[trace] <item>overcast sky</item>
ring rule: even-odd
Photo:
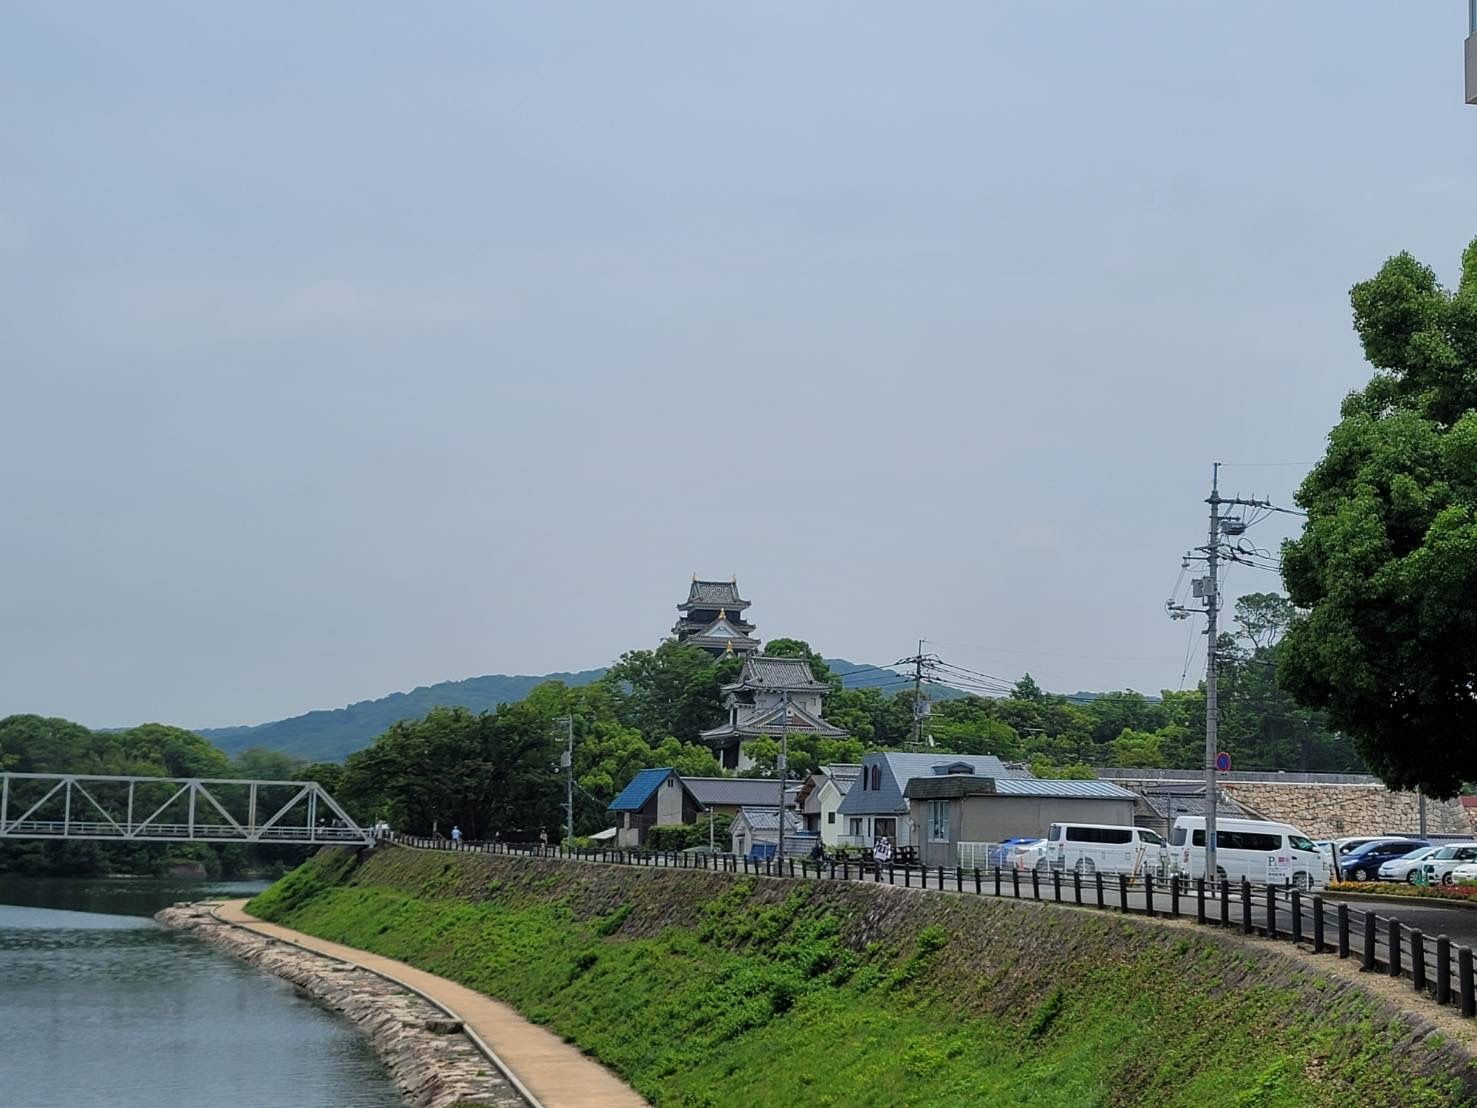
[[[1454,281],[1461,248],[1477,231],[1477,109],[1461,105],[1464,4],[1387,2],[702,4],[618,4],[10,4],[0,24],[0,713],[38,711],[101,726],[160,720],[195,726],[256,722],[467,675],[595,667],[666,634],[692,574],[738,578],[762,637],[802,636],[827,655],[883,663],[927,647],[959,665],[1013,680],[1028,669],[1049,689],[1174,688],[1199,678],[1201,638],[1162,612],[1186,548],[1203,541],[1210,462],[1299,464],[1226,469],[1226,489],[1288,500],[1350,390],[1368,377],[1349,325],[1348,287],[1406,248]],[[1273,575],[1232,570],[1232,591],[1271,588]],[[1282,536],[1275,520],[1252,532],[1268,548]]]

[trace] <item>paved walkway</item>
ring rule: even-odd
[[[305,947],[372,970],[422,992],[454,1013],[488,1045],[512,1074],[544,1108],[635,1108],[648,1103],[610,1071],[549,1031],[527,1021],[510,1006],[448,980],[400,962],[256,919],[244,912],[245,899],[223,902],[216,912],[223,921],[245,925],[258,933],[299,943]]]

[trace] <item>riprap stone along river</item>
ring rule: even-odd
[[[249,895],[262,885],[181,883],[176,881],[20,879],[0,876],[0,1103],[9,1108],[71,1108],[92,1104],[120,1108],[194,1108],[211,1103],[238,1108],[399,1108],[403,1101],[366,1039],[349,1024],[297,992],[291,985],[224,954],[193,937],[163,928],[149,917],[178,900]]]

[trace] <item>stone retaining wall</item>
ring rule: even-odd
[[[206,903],[167,908],[155,917],[170,927],[191,932],[259,968],[289,981],[349,1020],[368,1036],[407,1101],[413,1108],[450,1108],[455,1105],[495,1108],[527,1108],[527,1102],[461,1032],[461,1025],[424,999],[368,971],[213,918]]]
[[[1243,806],[1263,818],[1293,824],[1314,838],[1336,838],[1344,836],[1413,833],[1419,828],[1419,799],[1416,793],[1391,791],[1379,785],[1297,784],[1240,781],[1224,783],[1224,792]],[[1470,835],[1474,830],[1459,802],[1426,800],[1426,830],[1433,835]]]

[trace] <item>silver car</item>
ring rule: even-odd
[[[1378,876],[1381,880],[1392,881],[1403,881],[1414,884],[1418,873],[1423,869],[1423,864],[1441,849],[1439,845],[1420,848],[1407,855],[1382,863],[1378,870]]]

